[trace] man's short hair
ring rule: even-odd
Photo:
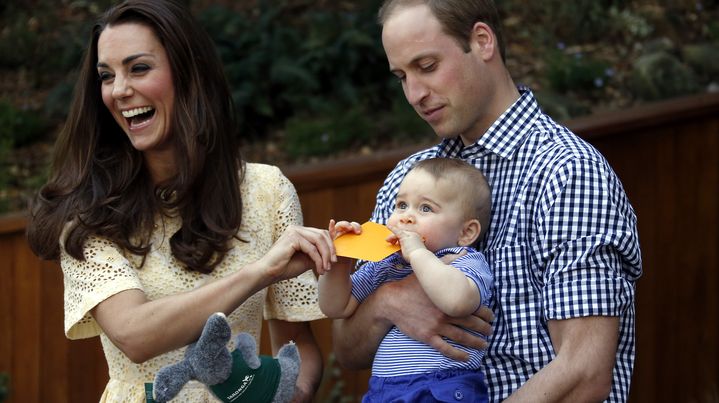
[[[483,22],[491,28],[495,35],[502,60],[506,63],[505,56],[505,46],[501,28],[501,22],[497,8],[493,0],[385,0],[378,13],[378,21],[382,26],[398,8],[417,5],[427,5],[433,14],[439,21],[446,33],[456,39],[465,52],[470,52],[469,39],[475,22]]]

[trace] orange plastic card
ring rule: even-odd
[[[367,222],[361,225],[362,229],[362,233],[358,235],[350,233],[341,236],[334,240],[337,255],[352,258],[371,261],[378,261],[401,249],[399,244],[393,245],[385,240],[392,233],[386,226],[372,222]]]

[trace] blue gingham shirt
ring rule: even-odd
[[[450,340],[446,340],[454,346],[468,353],[470,358],[466,362],[451,360],[429,346],[407,336],[394,325],[383,339],[375,355],[372,370],[372,376],[385,377],[418,374],[453,369],[480,369],[484,352],[459,345]],[[351,275],[353,296],[361,302],[385,282],[399,280],[413,273],[412,268],[403,258],[400,251],[378,262],[367,262]],[[454,260],[451,265],[475,283],[480,294],[482,305],[488,306],[492,298],[493,279],[491,271],[483,254],[470,247],[453,247],[442,249],[434,253],[438,258],[450,253],[457,254],[465,250],[466,254]]]
[[[519,86],[520,96],[473,145],[465,146],[459,138],[444,140],[436,146],[416,153],[399,163],[388,176],[378,194],[372,221],[385,224],[393,209],[399,185],[413,162],[434,157],[447,157],[465,160],[483,172],[492,188],[492,217],[488,233],[478,247],[485,255],[494,273],[495,297],[491,306],[496,316],[488,350],[484,361],[491,401],[502,401],[555,357],[546,321],[591,316],[614,316],[619,318],[619,338],[609,403],[627,401],[635,354],[635,283],[642,273],[640,252],[635,214],[615,173],[597,150],[543,113],[529,89]]]

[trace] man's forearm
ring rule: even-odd
[[[610,392],[618,334],[618,318],[595,316],[548,322],[549,328],[556,354],[555,359],[534,375],[509,397],[505,402],[550,402],[601,401],[606,399]]]
[[[383,287],[381,287],[358,306],[353,315],[345,319],[333,320],[333,350],[340,365],[349,369],[364,369],[370,367],[376,351],[381,341],[392,326],[391,322],[381,316],[382,310],[384,308],[382,295]]]

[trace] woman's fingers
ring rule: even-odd
[[[299,243],[299,251],[307,255],[314,263],[316,269],[321,270],[328,270],[332,261],[336,261],[336,257],[333,242],[328,231],[321,230],[309,227],[295,227],[293,229],[298,237]]]

